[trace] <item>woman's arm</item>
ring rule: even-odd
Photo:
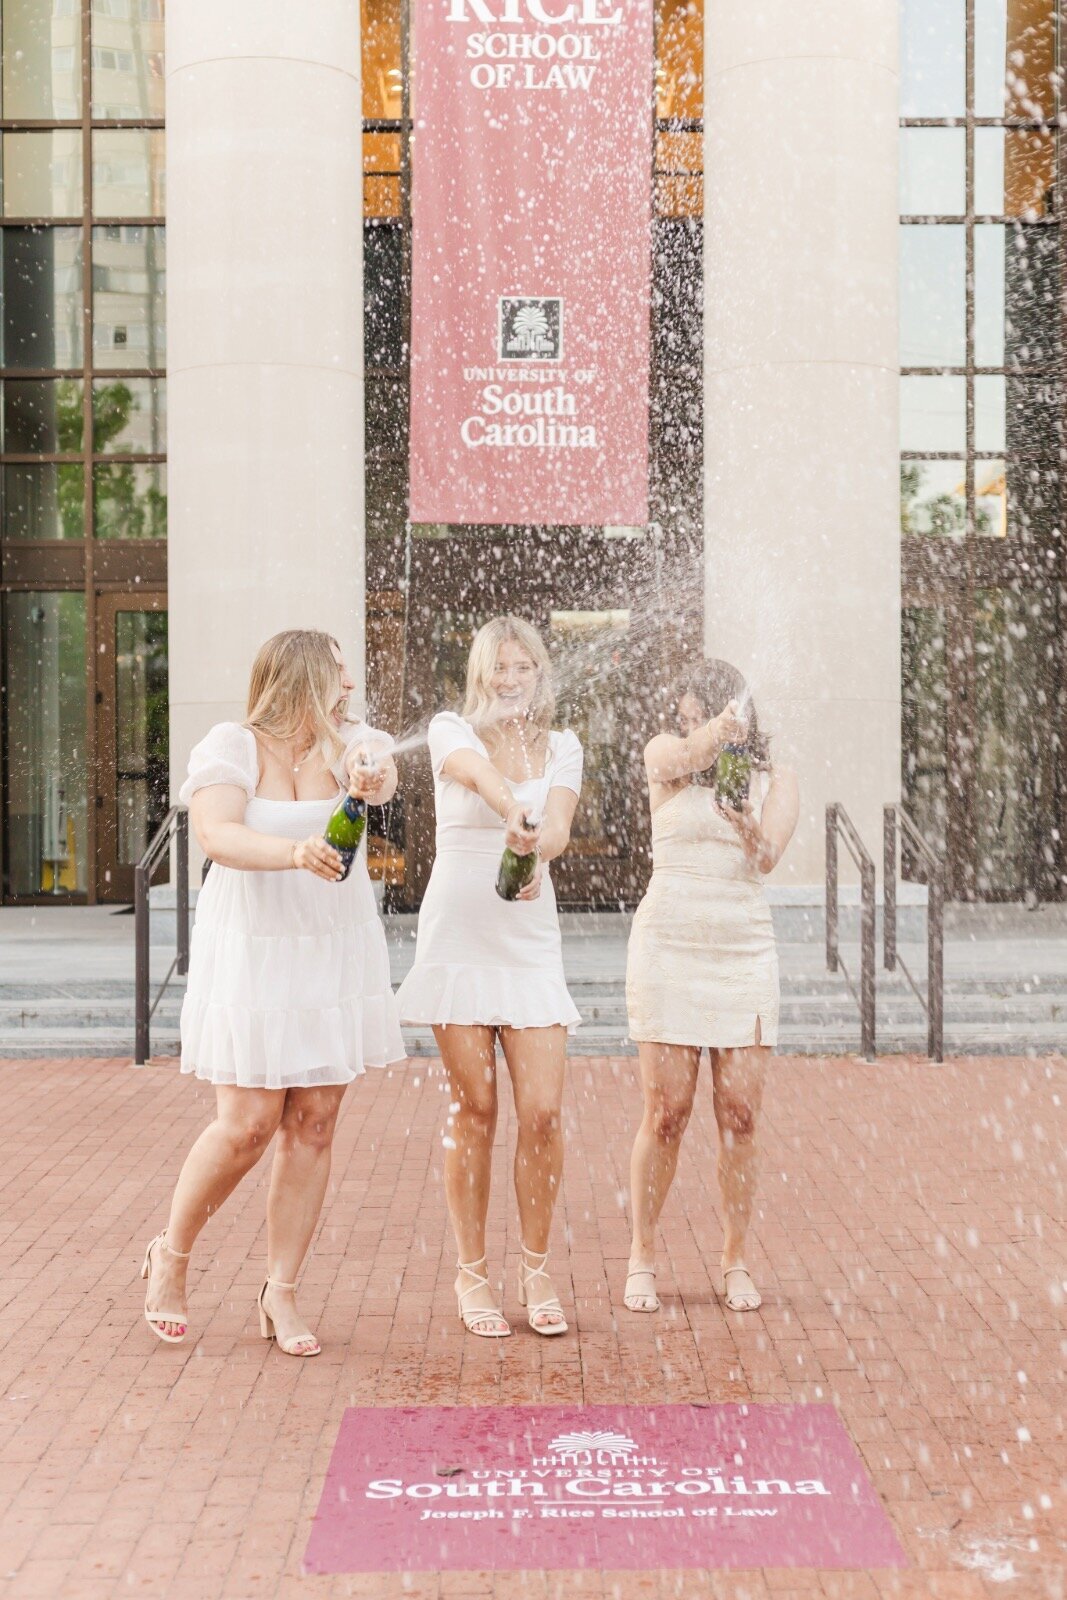
[[[711,768],[724,744],[743,741],[747,734],[747,724],[739,714],[737,703],[732,701],[719,715],[685,737],[664,733],[655,736],[645,748],[646,770],[651,783],[670,784]]]
[[[248,801],[246,792],[236,785],[212,784],[197,790],[189,801],[189,813],[195,835],[205,854],[218,865],[249,871],[279,871],[302,867],[329,881],[337,881],[341,871],[341,857],[320,835],[298,843],[279,837],[262,834],[246,826],[243,819]]]
[[[551,788],[546,803],[537,846],[540,859],[544,862],[554,860],[564,853],[570,841],[571,828],[579,797],[573,790],[562,786]]]
[[[733,825],[739,836],[745,855],[761,874],[767,874],[777,865],[795,831],[799,814],[799,789],[795,773],[788,769],[775,768],[759,821],[755,817],[751,802],[746,800],[740,812],[721,806],[718,811]]]

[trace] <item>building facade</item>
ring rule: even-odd
[[[540,625],[562,665],[561,712],[587,746],[586,790],[558,891],[573,906],[619,906],[638,898],[649,868],[641,747],[669,710],[669,685],[700,652],[729,656],[750,675],[763,721],[801,777],[805,814],[785,875],[800,887],[820,880],[824,802],[841,799],[876,852],[882,804],[903,795],[961,897],[1058,899],[1067,880],[1065,730],[1060,52],[1056,0],[816,0],[751,9],[698,0],[658,0],[649,115],[655,119],[650,523],[643,528],[414,526],[407,519],[408,344],[417,96],[407,0],[321,0],[299,17],[281,0],[120,0],[2,0],[2,290],[0,518],[0,867],[3,901],[129,901],[133,865],[170,802],[190,746],[213,720],[241,714],[249,661],[260,640],[284,625],[326,626],[364,670],[371,713],[390,729],[414,728],[457,694],[470,635],[488,614],[514,609]],[[376,820],[371,854],[395,907],[417,907],[433,853],[432,791],[425,754],[408,757],[400,800]]]

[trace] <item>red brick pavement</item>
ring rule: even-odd
[[[763,1121],[765,1160],[757,1243],[749,1255],[766,1299],[759,1315],[726,1315],[716,1295],[717,1226],[711,1100],[703,1084],[665,1224],[660,1317],[629,1316],[619,1305],[627,1249],[626,1162],[638,1101],[632,1060],[575,1060],[566,1107],[568,1159],[553,1262],[578,1334],[549,1342],[519,1329],[502,1345],[465,1338],[453,1310],[453,1259],[440,1193],[442,1078],[424,1062],[366,1078],[348,1094],[322,1228],[304,1276],[303,1303],[326,1345],[322,1358],[304,1363],[283,1357],[258,1338],[253,1305],[263,1266],[265,1163],[206,1230],[192,1268],[191,1337],[179,1350],[160,1346],[141,1323],[138,1267],[145,1240],[163,1223],[168,1192],[188,1144],[209,1113],[209,1095],[166,1062],[138,1072],[122,1061],[0,1063],[4,1100],[0,1235],[0,1590],[6,1597],[190,1599],[347,1596],[461,1597],[716,1596],[762,1600],[1063,1596],[1063,1121],[1067,1061],[1043,1061],[777,1061]],[[300,1564],[339,1421],[346,1405],[538,1403],[828,1400],[839,1408],[913,1564],[906,1572],[607,1573],[305,1577]],[[489,1256],[512,1290],[517,1235],[503,1158],[497,1162]]]

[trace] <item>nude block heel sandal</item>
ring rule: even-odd
[[[146,1292],[144,1315],[150,1329],[161,1342],[172,1344],[182,1343],[186,1332],[172,1334],[159,1327],[157,1323],[175,1323],[187,1325],[187,1312],[149,1309],[148,1299],[150,1295]],[[150,1280],[152,1253],[157,1246],[179,1259],[189,1259],[191,1252],[180,1252],[173,1249],[166,1241],[166,1228],[148,1243],[140,1275],[143,1280]]]

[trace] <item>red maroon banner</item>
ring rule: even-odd
[[[413,8],[414,96],[410,516],[416,522],[642,525],[647,519],[653,36],[653,0],[420,0]]]
[[[659,1568],[895,1568],[908,1564],[854,1446],[834,1409],[827,1405],[725,1405],[351,1409],[344,1412],[303,1565],[308,1573],[553,1569],[652,1570]]]

